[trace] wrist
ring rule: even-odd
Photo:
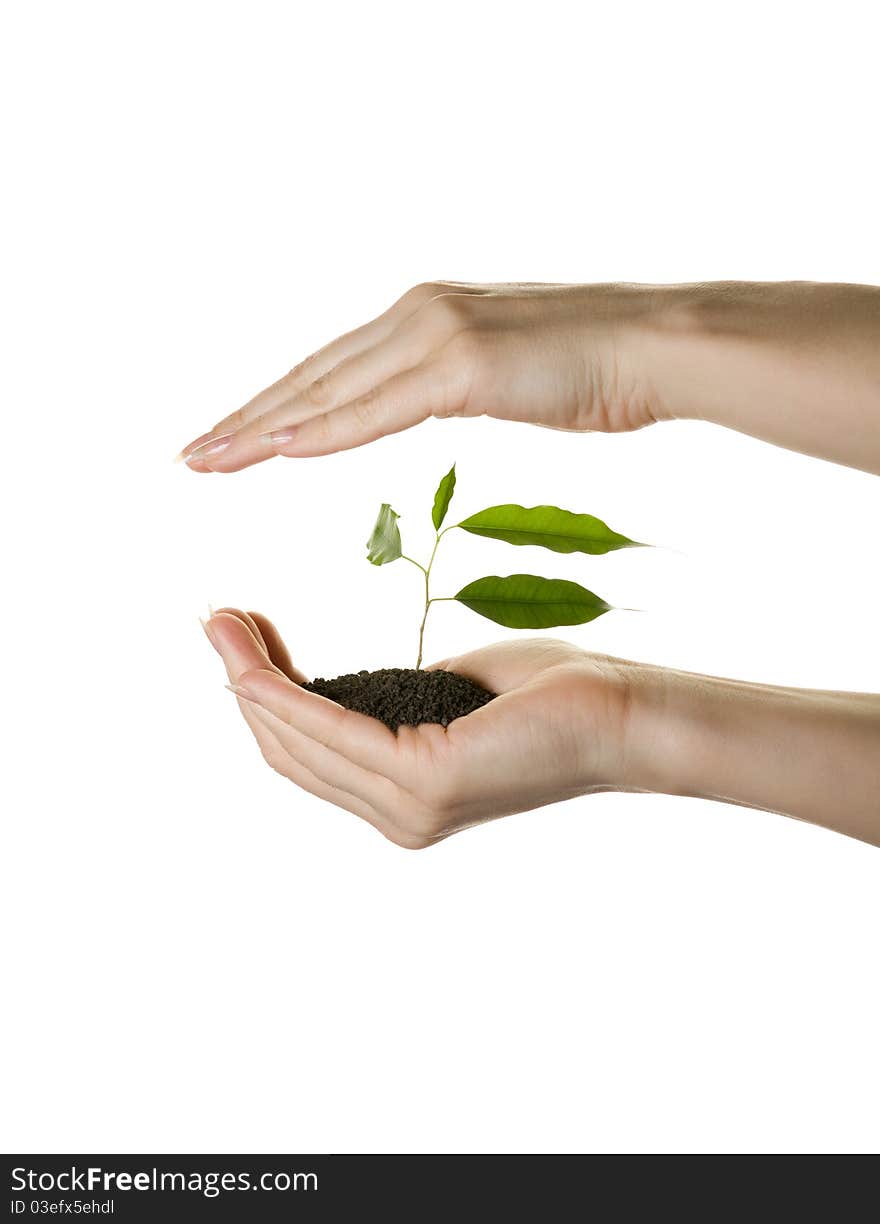
[[[722,342],[717,328],[711,321],[712,286],[655,286],[651,292],[651,309],[643,314],[633,326],[631,342],[655,421],[666,421],[680,419],[713,419],[713,404],[716,397],[713,368],[715,351]]]
[[[743,405],[766,400],[777,386],[793,395],[792,371],[787,365],[792,316],[796,318],[803,291],[800,287],[741,282],[714,282],[688,285],[662,285],[650,287],[650,308],[632,317],[630,344],[656,420],[692,419],[749,430],[743,419]]]
[[[719,709],[711,678],[653,666],[633,664],[628,677],[627,713],[624,736],[624,789],[685,796],[712,797],[708,781],[712,773],[710,762],[714,741],[721,735],[720,722],[723,704]]]
[[[674,792],[677,786],[675,760],[680,756],[682,735],[674,726],[671,714],[674,703],[670,690],[670,672],[655,666],[585,652],[584,665],[578,669],[579,681],[576,707],[586,724],[579,727],[578,738],[590,744],[593,750],[587,754],[585,785],[588,790],[597,780],[605,787],[623,791]]]
[[[581,286],[583,318],[581,345],[590,363],[598,360],[599,368],[613,392],[606,395],[607,430],[623,428],[637,428],[650,423],[698,413],[699,397],[682,394],[688,391],[688,366],[694,362],[702,331],[702,294],[699,286],[610,284]]]

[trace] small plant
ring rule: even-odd
[[[525,507],[515,504],[494,505],[454,524],[443,526],[456,485],[455,464],[438,485],[431,514],[436,538],[426,566],[403,553],[397,514],[388,503],[383,503],[367,545],[369,561],[377,567],[402,558],[417,567],[424,576],[424,606],[419,632],[417,669],[421,668],[425,626],[432,603],[454,600],[505,627],[538,629],[588,623],[611,609],[611,604],[575,582],[526,574],[482,577],[470,583],[453,596],[431,596],[430,584],[431,572],[442,536],[455,529],[517,545],[537,545],[559,553],[603,554],[618,549],[644,546],[611,530],[603,521],[588,514],[577,514],[552,506]]]

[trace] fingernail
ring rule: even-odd
[[[281,445],[288,444],[293,441],[298,431],[296,427],[287,427],[259,436],[274,445]]]
[[[254,704],[260,704],[256,699],[245,687],[238,685],[225,685],[224,687],[239,698],[250,702]]]
[[[218,456],[227,450],[235,434],[228,434],[204,443],[188,453],[185,453],[184,458],[186,462],[196,459],[201,461]]]
[[[217,435],[213,429],[193,439],[185,446],[184,446],[176,457],[176,462],[184,462],[197,450],[211,442],[215,441],[217,437],[225,437],[226,435]]]
[[[205,618],[199,617],[200,623],[205,633],[212,645],[216,648],[216,644],[214,638],[212,630],[209,623],[210,617],[213,613],[209,611],[209,618]]]

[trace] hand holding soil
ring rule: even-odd
[[[544,640],[498,644],[434,666],[468,678],[497,697],[446,727],[433,723],[399,727],[396,734],[375,719],[304,690],[305,677],[292,665],[274,626],[260,615],[227,608],[212,617],[205,629],[222,658],[243,714],[270,766],[304,789],[370,822],[391,841],[408,848],[422,848],[472,825],[588,792],[623,787],[626,686],[615,661],[593,656],[562,642]]]
[[[298,786],[366,820],[391,841],[406,848],[424,848],[472,825],[578,796],[608,790],[650,791],[715,799],[789,815],[880,845],[880,696],[816,692],[722,680],[590,654],[571,645],[546,639],[498,644],[434,665],[468,679],[496,697],[445,726],[429,722],[392,731],[377,719],[304,689],[306,678],[293,664],[275,627],[261,615],[226,608],[207,621],[206,633],[223,660],[232,691],[267,763]]]

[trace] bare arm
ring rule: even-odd
[[[880,695],[789,689],[632,665],[632,712],[628,730],[632,781],[639,789],[718,800],[788,815],[880,846]]]
[[[642,337],[647,368],[652,371],[657,417],[702,418],[792,449],[880,474],[880,289],[870,286],[800,282],[755,284],[731,282],[657,290],[657,309]]]
[[[399,845],[421,849],[474,824],[602,790],[649,791],[715,799],[784,814],[880,845],[880,696],[777,688],[692,674],[586,653],[567,643],[544,639],[503,643],[445,661],[441,666],[468,676],[499,696],[478,710],[445,726],[425,724],[392,732],[378,722],[307,691],[276,630],[264,617],[229,609],[215,615],[205,629],[221,656],[243,713],[268,763],[298,786],[363,818]]]

